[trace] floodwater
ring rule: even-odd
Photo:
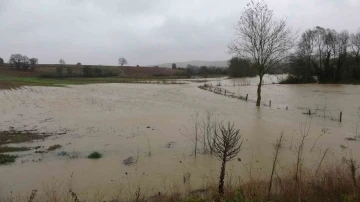
[[[26,87],[16,90],[0,91],[0,130],[8,130],[10,126],[17,130],[32,130],[49,133],[66,133],[61,135],[54,135],[45,140],[19,145],[32,147],[41,146],[48,147],[55,144],[61,144],[63,148],[44,154],[33,153],[35,150],[17,153],[19,157],[16,163],[0,166],[0,199],[16,196],[28,197],[34,189],[48,193],[52,190],[67,193],[70,188],[76,191],[82,199],[111,193],[119,192],[125,197],[141,187],[141,192],[150,195],[155,193],[175,190],[200,189],[210,182],[215,182],[219,174],[220,161],[208,154],[198,154],[196,159],[193,155],[193,144],[189,137],[192,130],[192,117],[199,112],[198,119],[202,121],[204,112],[209,111],[219,121],[231,121],[239,129],[244,141],[241,153],[227,166],[227,177],[234,183],[239,179],[246,179],[253,176],[266,178],[269,174],[274,142],[283,131],[285,139],[284,145],[281,149],[279,165],[282,169],[293,165],[296,156],[294,152],[306,127],[310,127],[309,134],[305,142],[304,164],[311,169],[316,169],[324,149],[331,148],[325,160],[329,162],[339,161],[347,156],[350,148],[355,158],[360,159],[360,141],[348,141],[344,138],[354,137],[359,119],[358,110],[360,106],[360,86],[352,85],[321,85],[317,84],[295,85],[276,85],[276,77],[268,76],[262,89],[263,104],[267,104],[271,99],[272,107],[263,106],[259,109],[255,107],[257,78],[235,79],[214,79],[207,82],[225,89],[238,95],[249,95],[249,102],[217,94],[197,88],[201,83],[190,82],[184,85],[128,84],[98,84],[63,87]],[[93,150],[103,154],[103,158],[94,160],[86,158]],[[131,165],[124,165],[122,160],[133,156],[137,163]],[[69,158],[58,154],[63,151],[76,155],[77,158]],[[309,109],[316,114],[311,117],[305,114]],[[337,119],[342,110],[343,118],[341,124]],[[310,152],[312,146],[318,137],[314,149]]]

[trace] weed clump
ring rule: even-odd
[[[123,159],[123,164],[127,166],[129,166],[135,163],[136,163],[137,159],[136,161],[135,158],[131,156],[129,157],[124,160]]]
[[[48,151],[51,151],[61,148],[62,146],[58,144],[51,146],[48,148]]]
[[[87,157],[90,159],[98,159],[102,157],[102,154],[98,152],[93,152]]]

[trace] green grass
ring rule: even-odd
[[[1,147],[0,145],[0,153],[16,152],[21,151],[25,151],[32,150],[28,147],[9,147],[5,146],[7,147]]]
[[[14,155],[0,154],[0,165],[11,163],[15,162],[15,161],[17,157],[17,156]]]
[[[98,159],[102,157],[102,154],[98,152],[93,152],[87,157],[90,159]]]

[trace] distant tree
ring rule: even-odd
[[[209,74],[209,70],[207,66],[201,66],[199,69],[199,75],[201,75],[205,76]]]
[[[127,60],[124,58],[119,58],[118,63],[121,67],[122,66],[128,64]]]
[[[197,66],[193,66],[189,64],[190,65],[187,65],[186,69],[186,73],[189,75],[197,75],[199,73],[199,69],[201,69]]]
[[[358,61],[360,58],[360,28],[355,34],[351,34],[350,39],[350,44],[352,49],[352,53],[357,59]]]
[[[30,60],[30,64],[35,66],[36,65],[38,64],[38,59],[36,58],[31,58]]]
[[[19,69],[21,68],[21,64],[23,56],[20,54],[13,54],[10,56],[9,63],[10,64],[14,67],[18,69]]]
[[[66,64],[65,60],[61,58],[59,61],[59,64],[63,66]]]
[[[76,65],[77,67],[81,67],[82,65],[79,61]]]
[[[257,69],[247,61],[247,60],[236,57],[234,57],[230,59],[228,63],[229,65],[229,76],[232,77],[236,78],[247,77],[253,77],[257,75]]]
[[[294,45],[295,38],[290,28],[288,28],[286,20],[282,19],[279,20],[275,19],[273,11],[269,9],[267,4],[263,1],[256,3],[253,1],[247,5],[240,18],[240,19],[235,27],[237,39],[231,42],[229,46],[230,53],[241,57],[247,60],[258,69],[258,74],[260,78],[257,90],[257,99],[256,106],[260,107],[261,99],[261,88],[263,81],[263,76],[268,73],[273,69],[278,67],[280,63],[290,56],[289,54]]]
[[[355,34],[351,34],[350,39],[351,51],[352,49],[351,54],[354,58],[355,63],[354,65],[352,74],[354,79],[360,79],[360,29],[358,29],[358,30]]]
[[[342,73],[346,71],[346,66],[345,64],[347,60],[348,56],[348,50],[350,37],[349,32],[345,30],[341,32],[336,35],[335,49],[333,50],[334,58],[338,57],[337,58],[336,65],[334,69],[334,80],[338,82],[339,80],[340,82],[341,78]]]
[[[172,64],[172,69],[177,69],[177,67],[175,63]]]
[[[9,63],[10,64],[14,67],[18,69],[29,70],[30,65],[30,61],[28,57],[25,55],[17,54],[13,54],[10,56]]]
[[[33,71],[38,63],[38,59],[36,58],[32,58],[28,61],[30,61],[30,70],[32,70]]]
[[[3,65],[4,64],[4,60],[1,58],[0,59],[0,65]]]

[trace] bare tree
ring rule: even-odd
[[[26,55],[17,54],[13,54],[10,56],[9,63],[10,64],[14,67],[18,69],[28,70],[30,65],[28,64],[30,64],[30,60],[29,59]]]
[[[199,114],[197,111],[195,114],[191,116],[192,127],[190,130],[186,127],[184,126],[182,131],[180,128],[180,133],[184,136],[194,144],[194,154],[196,158],[198,150],[198,145],[201,140],[200,134],[201,135],[199,119]]]
[[[218,189],[220,197],[222,197],[224,193],[224,180],[225,176],[226,164],[227,162],[232,160],[240,151],[243,141],[240,141],[241,137],[242,136],[238,133],[241,131],[234,129],[234,124],[229,123],[228,121],[227,127],[222,124],[223,123],[219,124],[219,129],[214,129],[214,134],[215,140],[213,145],[209,145],[214,154],[222,163],[219,181],[219,184]]]
[[[124,58],[119,58],[118,63],[121,67],[122,66],[128,64],[128,61]]]
[[[351,34],[350,39],[351,46],[352,50],[352,53],[355,57],[358,63],[360,56],[360,28],[355,34]]]
[[[278,164],[278,158],[281,146],[282,146],[283,134],[283,132],[282,132],[279,138],[280,139],[277,139],[274,146],[275,150],[273,157],[273,161],[271,174],[269,183],[268,192],[268,201],[270,201],[272,187],[273,177],[275,173],[277,162]]]
[[[269,9],[267,5],[264,1],[258,2],[251,1],[244,10],[239,20],[235,26],[236,36],[237,38],[229,44],[229,52],[245,59],[252,63],[257,68],[260,79],[257,91],[257,99],[256,106],[260,106],[261,98],[261,88],[263,80],[263,76],[279,66],[290,54],[289,54],[294,45],[295,38],[291,28],[288,27],[285,19],[276,20],[274,16],[273,11]]]
[[[61,58],[59,61],[59,64],[63,66],[64,65],[66,64],[65,60]]]
[[[38,59],[36,58],[31,58],[30,61],[30,67],[31,71],[33,71],[38,63]]]
[[[38,59],[36,58],[31,58],[30,60],[30,64],[33,65],[37,65],[38,63]]]
[[[334,50],[334,58],[336,58],[336,54],[335,54],[336,52],[338,56],[337,58],[336,67],[334,71],[334,79],[337,81],[341,80],[340,79],[341,73],[346,70],[345,67],[346,67],[344,64],[346,61],[348,53],[347,51],[350,44],[349,43],[350,37],[349,32],[345,30],[340,33],[339,32],[336,36],[336,46],[335,44],[336,50]]]

